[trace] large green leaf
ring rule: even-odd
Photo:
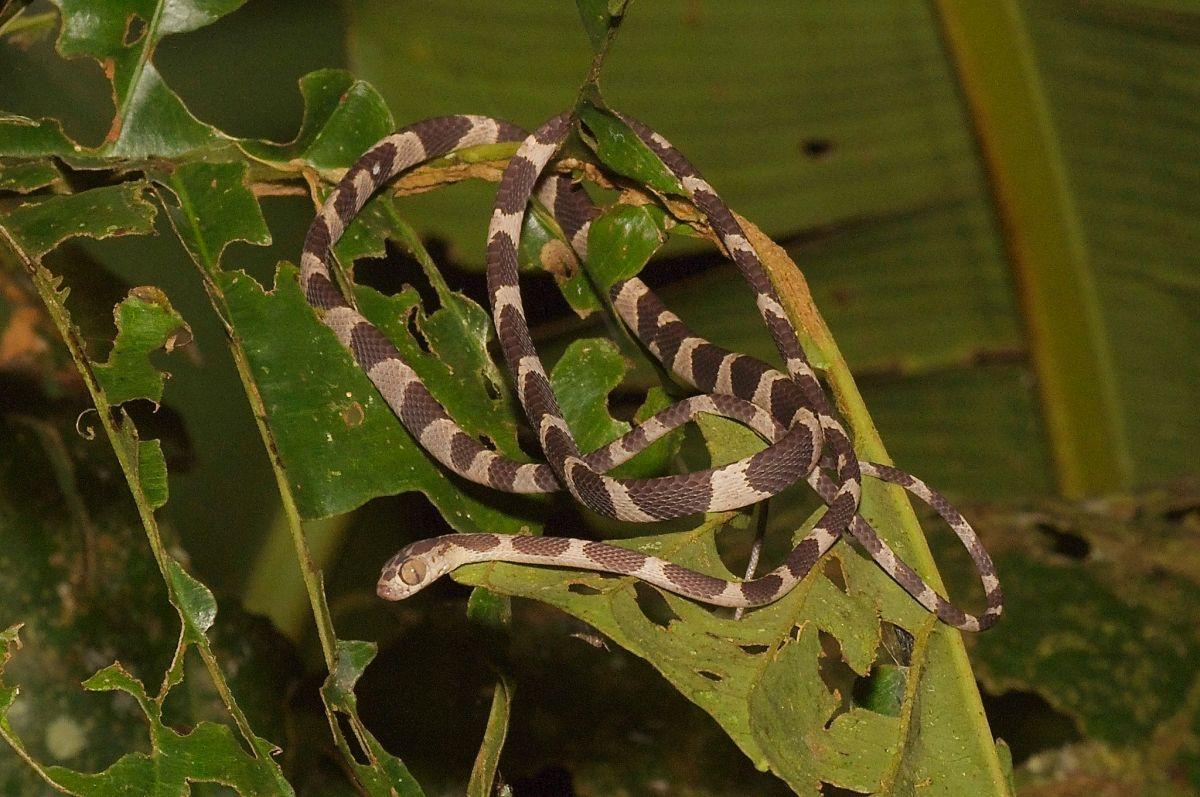
[[[974,719],[955,715],[950,705],[930,706],[929,701],[946,700],[948,674],[930,665],[930,645],[944,644],[915,605],[863,558],[843,548],[783,600],[733,621],[726,614],[671,595],[655,599],[628,578],[486,564],[462,570],[457,578],[507,594],[529,597],[562,608],[648,661],[681,691],[711,714],[759,767],[768,767],[802,794],[815,794],[820,780],[858,791],[877,791],[889,771],[907,767],[938,783],[942,793],[1004,793],[977,768],[947,767],[944,754],[953,747],[968,757]],[[872,671],[884,628],[880,620],[906,628],[920,640],[904,696],[905,719],[884,715],[853,704],[850,697],[855,679],[866,679]],[[718,576],[733,577],[719,557],[713,534],[729,525],[731,518],[716,516],[690,530],[623,541],[624,545]],[[838,666],[848,667],[849,680],[838,680]]]

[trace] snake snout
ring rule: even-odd
[[[408,590],[401,584],[394,578],[383,577],[378,581],[376,590],[378,597],[391,601],[401,600],[405,597]]]

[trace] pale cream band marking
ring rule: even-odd
[[[502,285],[497,288],[492,298],[493,310],[493,317],[499,319],[502,311],[506,307],[513,307],[518,313],[522,313],[522,301],[519,287],[515,285]]]
[[[375,183],[370,176],[364,172],[360,172],[355,175],[354,180],[355,193],[354,212],[357,213],[365,203],[375,187]],[[376,164],[373,170],[378,168],[378,164]]]
[[[711,185],[704,179],[694,175],[690,175],[682,178],[681,182],[686,191],[692,194],[702,192],[715,195]]]
[[[307,289],[307,281],[314,273],[328,274],[327,268],[320,258],[312,252],[306,250],[302,252],[300,260],[301,269],[301,273],[305,282],[305,286]]]
[[[650,522],[655,519],[635,504],[627,489],[616,480],[608,477],[602,477],[604,485],[615,508],[621,515],[634,522]]]
[[[489,228],[489,240],[493,238],[497,232],[502,232],[510,237],[516,243],[520,234],[524,213],[523,209],[512,213],[505,213],[498,207],[494,209]]]
[[[763,493],[753,488],[745,477],[745,471],[749,464],[747,460],[714,471],[711,477],[712,495],[711,504],[716,505],[727,506],[732,503],[744,501],[747,497],[755,497],[754,500],[761,500],[769,497],[770,493]]]
[[[741,356],[735,353],[728,353],[723,357],[718,369],[714,387],[716,392],[733,395],[731,371],[732,364]]]
[[[453,436],[461,431],[455,422],[447,418],[440,418],[433,421],[422,430],[419,438],[422,446],[444,463],[450,463],[450,441]]]
[[[543,489],[538,486],[536,476],[540,469],[539,465],[533,464],[523,464],[517,470],[514,477],[514,489],[519,492],[543,492]]]
[[[531,137],[527,139],[518,152],[517,157],[522,156],[531,161],[538,172],[552,158],[558,148],[558,143],[542,143]]]
[[[761,313],[770,313],[776,316],[782,320],[787,320],[787,316],[781,305],[772,297],[766,294],[761,293],[756,296],[756,304]]]
[[[690,337],[682,341],[676,353],[670,369],[689,384],[696,388],[692,364],[692,355],[695,349],[706,342],[700,338]]]
[[[531,373],[537,374],[544,378],[547,378],[542,364],[536,356],[530,355],[522,358],[518,363],[518,370],[517,377],[518,383],[522,383],[527,375]]]
[[[738,251],[752,255],[756,255],[755,251],[746,238],[739,234],[734,233],[725,237],[724,242],[726,246],[731,252]]]
[[[770,399],[772,391],[772,387],[775,382],[786,379],[782,374],[772,371],[762,376],[750,400],[755,404],[759,406],[770,406]]]
[[[368,376],[386,398],[391,402],[392,397],[401,400],[409,383],[417,379],[417,375],[408,365],[398,358],[393,357],[379,362],[368,372]]]
[[[344,347],[351,348],[351,334],[354,327],[359,323],[366,320],[359,313],[350,307],[339,306],[326,311],[323,320],[326,326],[333,331]]]
[[[472,122],[472,126],[454,149],[485,144],[495,143],[499,138],[499,127],[497,121],[489,117],[471,115],[467,117]]]
[[[413,131],[406,131],[393,136],[388,139],[396,149],[396,153],[391,170],[393,174],[398,170],[414,165],[427,159],[426,150],[419,136]]]
[[[817,381],[817,377],[811,366],[806,360],[798,358],[789,358],[786,364],[789,373],[799,376],[804,376],[810,378],[814,381]]]
[[[322,215],[325,221],[330,239],[330,247],[341,236],[344,231],[344,225],[337,213],[332,202],[327,202],[322,211]]]

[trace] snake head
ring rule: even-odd
[[[447,546],[441,544],[441,537],[414,542],[403,548],[385,564],[377,585],[377,595],[385,600],[398,601],[409,597],[453,569],[453,565],[445,555]]]

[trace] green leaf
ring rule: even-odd
[[[663,593],[664,607],[653,611],[630,579],[578,572],[528,568],[499,564],[460,569],[454,577],[504,593],[530,597],[563,609],[653,664],[681,692],[709,712],[758,766],[769,767],[802,794],[814,793],[819,779],[870,792],[878,785],[889,756],[879,756],[880,747],[900,753],[900,721],[862,708],[850,715],[842,714],[837,696],[823,680],[818,631],[834,637],[843,663],[861,678],[870,671],[880,642],[880,610],[884,620],[919,630],[925,616],[874,565],[841,546],[826,564],[778,603],[755,610],[738,622],[677,596]],[[619,543],[715,575],[731,577],[718,555],[712,533],[723,528],[737,534],[728,517],[717,516],[688,531],[632,539]],[[939,739],[964,732],[942,714],[946,728],[937,733]],[[845,592],[825,576],[831,570],[841,571]]]
[[[31,160],[27,161],[0,162],[0,191],[27,193],[50,186],[56,188],[62,186],[62,174],[51,160]]]
[[[1143,589],[1122,590],[1124,579],[1114,585],[1101,576],[1102,567],[1049,561],[1043,556],[1011,551],[998,556],[998,565],[1014,593],[1008,628],[993,637],[981,637],[977,649],[982,677],[994,684],[1022,684],[1041,693],[1054,705],[1077,719],[1090,737],[1127,746],[1139,745],[1178,712],[1195,682],[1194,663],[1200,655],[1200,640],[1195,633],[1197,618],[1195,611],[1163,611]],[[1160,595],[1168,589],[1177,596],[1191,595],[1188,601],[1171,600],[1170,605],[1187,606],[1200,595],[1200,579],[1185,581],[1177,577],[1164,577],[1164,583],[1152,592]],[[1121,678],[1122,689],[1111,689],[1113,677]]]
[[[1196,484],[1189,483],[1108,502],[1073,504],[1046,501],[1028,505],[990,507],[973,512],[977,530],[993,554],[1006,589],[1005,621],[973,645],[972,656],[980,681],[994,694],[1035,693],[1048,703],[1027,735],[1016,725],[1004,733],[1015,745],[1049,747],[1084,736],[1100,763],[1119,755],[1128,771],[1169,794],[1186,780],[1195,792],[1200,782],[1187,763],[1200,740],[1200,703],[1195,702],[1199,681],[1193,663],[1200,654],[1200,559],[1196,554],[1192,525],[1197,499]],[[953,595],[975,591],[970,574],[954,569]],[[953,541],[942,538],[939,546],[949,558]],[[1038,774],[1018,765],[1018,777]],[[1158,741],[1168,736],[1174,741],[1168,750]]]
[[[137,456],[139,482],[150,508],[156,510],[165,506],[168,500],[168,472],[160,440],[138,441]]]
[[[1015,2],[1008,0],[983,7],[954,0],[943,0],[937,5],[992,176],[999,215],[1030,328],[1029,345],[1046,412],[1046,428],[1054,454],[1060,489],[1071,498],[1129,488],[1131,470],[1128,434],[1122,427],[1117,404],[1117,384],[1109,344],[1105,338],[1096,283],[1087,262],[1083,231],[1068,186],[1059,144],[1045,107],[1042,88]]]
[[[626,367],[614,343],[602,338],[577,341],[571,344],[552,370],[551,383],[564,415],[582,451],[592,451],[610,442],[629,430],[629,425],[611,418],[607,404],[608,394],[621,383]]]
[[[786,244],[811,281],[817,304],[833,328],[899,464],[958,496],[1045,496],[1059,481],[1047,423],[1048,413],[1030,357],[1030,330],[1042,324],[1069,325],[1070,318],[1027,319],[976,130],[936,4],[805,4],[766,0],[746,6],[721,4],[690,15],[677,2],[636,5],[622,24],[620,52],[604,67],[605,92],[631,113],[667,135],[732,206]],[[1124,429],[1134,485],[1151,486],[1195,471],[1190,454],[1200,442],[1200,382],[1178,365],[1200,346],[1200,329],[1192,299],[1198,187],[1188,153],[1196,151],[1200,86],[1191,76],[1165,84],[1160,77],[1197,58],[1194,8],[1188,3],[1149,4],[1147,14],[1125,14],[1118,4],[1000,3],[972,13],[1006,15],[1018,34],[1000,56],[1033,65],[1039,117],[1048,118],[1085,250],[1082,255],[1099,303],[1099,340],[1114,373],[1118,429]],[[570,52],[521,49],[498,6],[477,2],[467,12],[431,9],[399,30],[387,24],[393,7],[379,0],[359,0],[347,32],[357,73],[377,83],[399,120],[422,118],[430,101],[445,111],[469,107],[518,119],[545,119],[564,102],[549,87],[576,83],[585,57]],[[680,286],[667,305],[690,322],[719,323],[738,338],[713,338],[736,351],[746,339],[765,343],[748,293],[724,303],[748,308],[746,314],[704,314],[724,292],[696,284]],[[414,207],[414,223],[438,229],[455,250],[473,255],[473,209],[447,204]],[[556,42],[569,41],[580,25],[576,8],[551,5],[523,8],[524,20]],[[476,80],[455,85],[443,77],[455,62],[476,66]],[[686,25],[688,47],[662,49],[662,35]],[[994,430],[982,421],[999,408],[1004,428]],[[713,277],[729,283],[731,271]]]
[[[665,213],[657,206],[643,205],[639,206],[616,204],[592,222],[588,238],[589,270],[601,290],[606,293],[617,283],[637,275],[665,241]]]
[[[558,360],[551,372],[551,382],[563,413],[581,449],[589,452],[610,443],[632,428],[628,423],[613,418],[608,407],[608,395],[620,385],[628,365],[610,340],[598,338],[573,342]],[[669,458],[679,445],[681,434],[677,431],[669,434],[615,470],[614,474],[626,478],[661,474]],[[635,419],[643,420],[670,403],[661,390],[648,397]]]
[[[203,584],[191,576],[176,562],[172,561],[169,566],[169,576],[171,585],[185,623],[186,635],[190,641],[197,641],[204,637],[212,626],[217,613],[216,601],[211,591]]]
[[[155,48],[163,38],[172,34],[186,32],[211,23],[241,6],[246,0],[219,0],[203,3],[186,0],[134,0],[119,10],[103,0],[55,0],[63,19],[57,47],[64,57],[90,56],[102,64],[113,85],[116,115],[101,152],[108,155],[131,158],[171,157],[219,143],[225,138],[212,127],[198,121],[163,81],[152,60]]]
[[[684,191],[675,176],[625,123],[610,113],[589,103],[583,103],[579,109],[580,119],[591,136],[591,143],[601,161],[618,174],[631,178],[663,193],[682,195]]]
[[[177,203],[163,201],[170,219],[181,241],[195,261],[209,271],[219,268],[221,256],[228,245],[238,240],[262,246],[271,244],[271,237],[257,200],[246,184],[247,164],[234,162],[214,163],[197,161],[183,164],[164,174],[154,174],[154,180],[169,188]]]
[[[331,714],[330,723],[338,745],[345,759],[354,770],[359,782],[371,797],[420,797],[424,793],[401,761],[385,751],[371,733],[358,721],[354,686],[376,654],[376,645],[367,642],[338,640],[337,647],[336,665],[321,689],[322,698],[330,712],[346,714],[354,725],[356,742],[364,747],[369,763],[364,765],[350,748],[340,726]]]
[[[453,526],[462,530],[535,529],[537,521],[499,509],[493,496],[462,492],[455,481],[415,443],[344,348],[320,322],[299,292],[294,266],[284,264],[277,275],[275,291],[267,294],[253,279],[239,272],[223,273],[217,279],[231,310],[231,322],[244,344],[248,361],[264,402],[267,417],[302,516],[313,518],[344,512],[376,496],[411,490],[424,492]],[[357,293],[364,312],[387,332],[409,362],[467,431],[485,433],[512,452],[515,447],[515,422],[510,412],[498,412],[496,400],[480,400],[490,389],[475,358],[477,346],[445,306],[427,318],[419,309],[415,290],[388,299],[364,287]],[[438,358],[425,353],[405,323],[411,319]],[[475,306],[476,323],[487,324],[483,311]]]
[[[117,465],[96,441],[87,441],[74,430],[74,417],[56,421],[42,417],[21,421],[8,414],[0,423],[0,436],[7,442],[0,451],[0,593],[7,596],[0,608],[0,628],[19,620],[25,627],[23,637],[28,643],[0,679],[20,686],[23,696],[6,720],[8,732],[29,742],[26,751],[35,758],[83,771],[100,770],[130,750],[146,748],[144,732],[125,706],[84,694],[78,687],[78,677],[118,654],[132,671],[158,673],[168,665],[178,626],[154,559],[127,495],[120,490],[97,491],[96,486],[111,481]],[[0,742],[0,794],[37,794],[47,788],[32,768]],[[199,699],[175,717],[198,721],[214,704]],[[0,706],[17,691],[0,685]],[[84,650],[101,654],[85,663],[79,658]]]
[[[604,305],[557,222],[549,212],[538,203],[534,203],[532,208],[526,213],[519,248],[519,267],[524,271],[542,270],[551,273],[564,298],[574,311],[582,317],[601,309]]]
[[[298,160],[320,170],[345,169],[373,144],[394,131],[395,123],[385,103],[374,88],[343,70],[327,69],[309,73],[300,79],[300,89],[304,102],[304,115],[299,133],[291,143],[283,144],[242,140],[238,145],[250,156],[282,169],[295,169],[291,162]]]
[[[161,400],[165,381],[169,374],[159,370],[151,363],[149,355],[160,349],[171,351],[181,334],[190,341],[191,331],[162,291],[150,285],[132,289],[129,294],[114,310],[117,332],[117,336],[107,362],[94,365],[93,370],[104,390],[110,403],[116,405],[136,399],[146,399],[158,404]]]
[[[75,144],[64,133],[60,122],[52,119],[35,120],[25,117],[0,111],[0,156],[32,158],[54,155],[64,155],[81,151],[82,147]]]
[[[0,723],[9,744],[44,779],[71,793],[119,794],[124,792],[177,794],[188,781],[225,783],[251,794],[291,794],[278,765],[271,758],[274,746],[255,734],[233,696],[202,629],[212,621],[203,619],[205,588],[194,582],[179,583],[178,563],[167,552],[153,511],[166,500],[165,464],[159,445],[142,443],[131,417],[109,403],[94,364],[85,354],[82,335],[67,310],[62,282],[42,265],[39,258],[64,238],[82,234],[102,237],[151,227],[153,208],[141,198],[144,184],[137,182],[22,206],[0,219],[0,231],[9,251],[24,268],[67,348],[93,404],[133,498],[151,550],[183,626],[172,666],[168,668],[159,701],[183,679],[183,660],[189,644],[194,645],[220,698],[254,755],[248,756],[228,726],[201,722],[185,737],[165,729],[158,715],[159,702],[145,708],[151,724],[152,753],[126,755],[104,772],[90,776],[63,768],[43,768],[35,762],[6,724]],[[154,335],[142,334],[155,325],[144,323],[172,316],[158,290],[135,297],[148,308],[130,304],[131,316],[121,315],[123,331],[130,336],[124,346],[114,348],[111,374],[128,375],[125,361],[144,362],[147,341],[154,343]],[[125,221],[124,226],[108,218],[79,218],[88,201]],[[156,372],[149,381],[150,390],[162,390]],[[138,389],[147,386],[147,379],[132,380]],[[145,698],[139,682],[136,690]]]
[[[126,235],[145,235],[153,232],[156,208],[144,198],[146,182],[132,181],[113,186],[98,188],[80,193],[32,201],[18,206],[0,217],[0,223],[11,232],[17,244],[33,259],[39,258],[70,237],[84,236],[98,239]]]
[[[466,792],[469,797],[492,797],[500,757],[507,735],[513,699],[514,686],[507,676],[502,676],[494,689],[483,741],[474,763]]]
[[[599,52],[608,34],[611,27],[617,24],[624,11],[627,0],[576,0],[581,20],[593,49]]]
[[[148,696],[141,682],[117,663],[100,671],[84,682],[85,688],[94,691],[119,691],[131,696],[150,725],[151,753],[127,753],[101,773],[84,773],[57,766],[44,766],[31,759],[21,740],[12,732],[8,719],[15,690],[0,690],[0,735],[53,786],[69,794],[102,797],[130,794],[169,795],[186,793],[189,783],[221,783],[245,795],[275,795],[292,793],[287,784],[272,777],[261,761],[247,754],[228,726],[202,721],[185,734],[180,734],[163,724],[158,703]],[[5,649],[0,673],[19,644],[15,625],[0,637]],[[269,743],[259,739],[262,749],[269,749]]]

